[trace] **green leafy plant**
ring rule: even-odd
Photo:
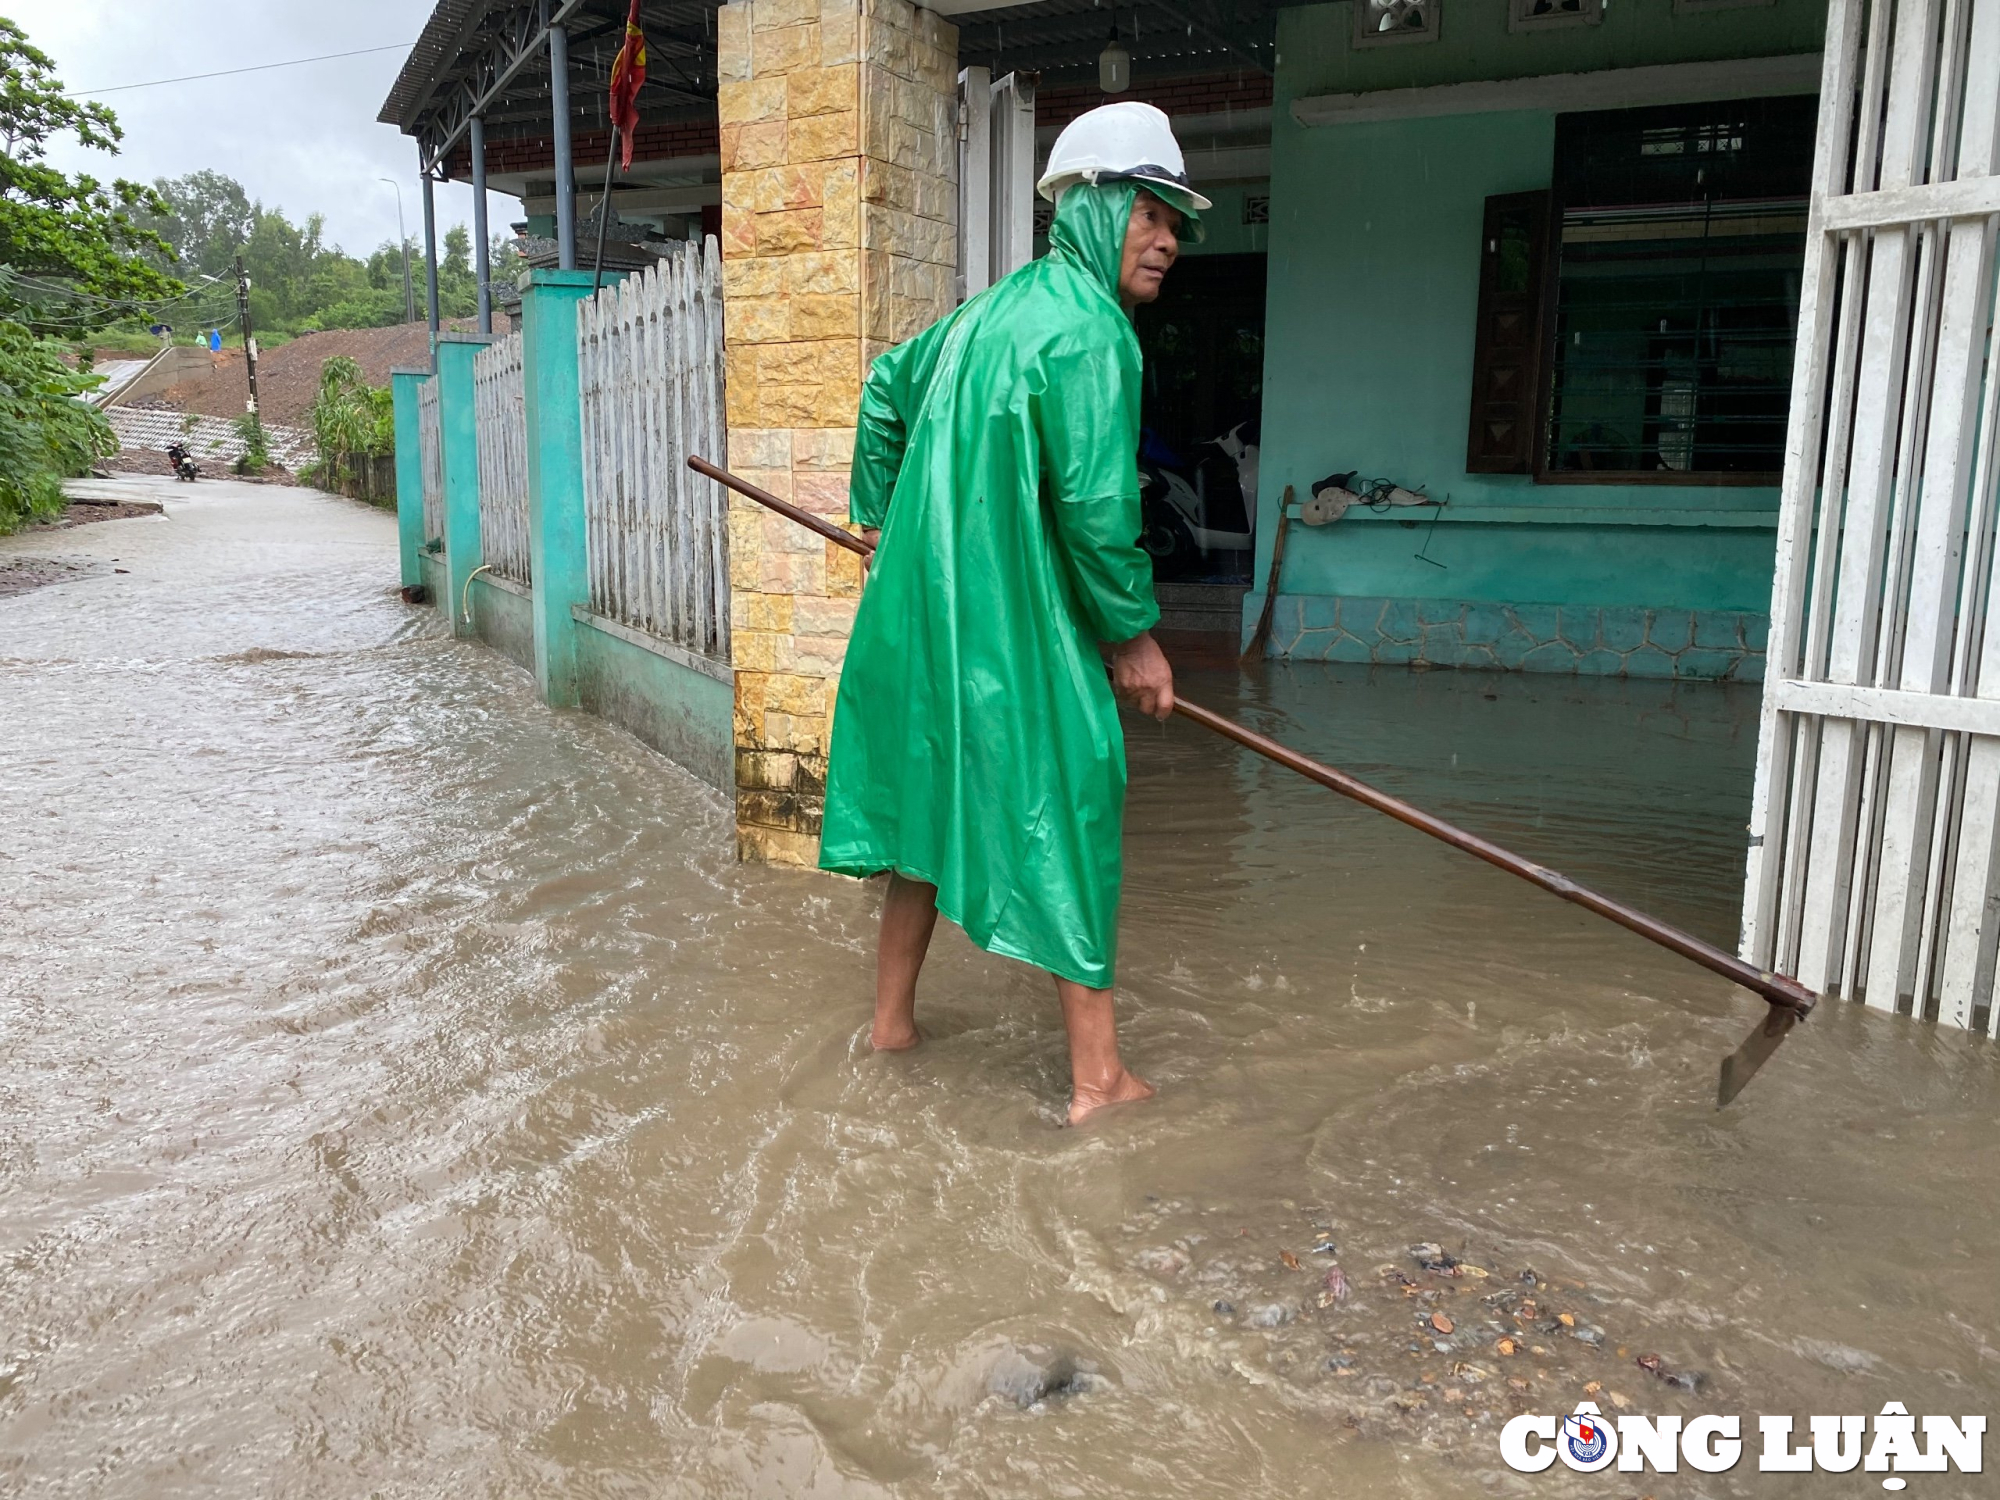
[[[322,367],[319,388],[309,414],[320,456],[320,474],[325,481],[336,488],[346,479],[345,464],[352,458],[384,456],[394,452],[393,393],[387,388],[369,386],[359,363],[350,357],[338,356],[326,360]]]
[[[79,398],[102,383],[101,377],[77,372],[64,363],[53,346],[37,339],[24,324],[0,320],[0,533],[9,532],[32,520],[52,518],[63,510],[61,479],[86,474],[97,459],[117,451],[118,441],[103,413]]]
[[[263,473],[271,464],[266,435],[259,415],[254,412],[246,412],[232,421],[235,431],[245,446],[245,452],[235,461],[234,470],[240,475],[254,475]]]

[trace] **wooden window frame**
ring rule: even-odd
[[[1477,318],[1465,472],[1487,474],[1531,474],[1542,449],[1548,379],[1545,328],[1549,294],[1548,267],[1552,193],[1548,189],[1487,197],[1482,218]],[[1529,291],[1529,327],[1523,347],[1520,413],[1516,419],[1522,445],[1515,456],[1496,457],[1486,451],[1484,427],[1490,417],[1488,376],[1496,361],[1493,331],[1496,253],[1497,227],[1500,217],[1526,209],[1535,231],[1534,252],[1539,258],[1539,283]]]

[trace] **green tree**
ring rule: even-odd
[[[179,296],[185,289],[163,267],[171,262],[171,249],[137,217],[158,214],[165,207],[151,189],[121,178],[105,184],[89,174],[68,175],[46,164],[48,142],[68,133],[89,148],[115,154],[123,134],[112,111],[101,104],[68,98],[50,57],[32,44],[19,24],[0,17],[0,182],[0,313],[38,331],[71,330]]]
[[[445,235],[439,269],[439,291],[440,313],[443,318],[462,318],[472,316],[477,309],[477,281],[471,262],[471,240],[469,230],[462,224],[451,227]]]
[[[195,272],[218,277],[232,272],[234,255],[250,240],[260,208],[251,201],[240,183],[222,173],[202,169],[178,178],[155,180],[154,188],[163,203],[163,211],[149,222],[168,244],[182,265]]]
[[[97,457],[117,451],[118,443],[103,413],[77,398],[100,384],[101,378],[69,369],[47,342],[38,340],[19,322],[0,322],[0,535],[14,530],[27,521],[59,514],[64,504],[60,480],[85,473]]]

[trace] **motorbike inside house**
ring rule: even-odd
[[[1136,321],[1145,361],[1140,468],[1146,544],[1160,580],[1228,583],[1247,582],[1251,573],[1263,365],[1266,258],[1264,253],[1185,255],[1175,266],[1156,302],[1138,309]]]

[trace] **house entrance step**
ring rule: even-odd
[[[1161,583],[1155,585],[1156,598],[1161,610],[1160,628],[1178,631],[1236,635],[1241,631],[1242,601],[1249,591],[1246,584]]]

